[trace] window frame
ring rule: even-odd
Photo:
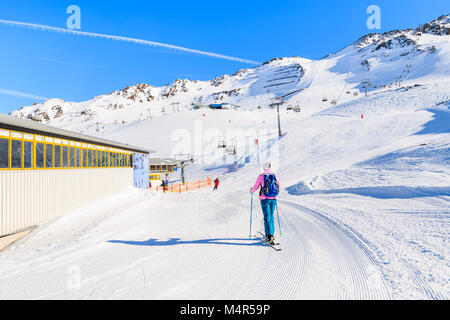
[[[54,169],[54,139],[50,137],[45,137],[44,140],[44,169],[49,170]],[[51,165],[51,167],[47,167],[47,145],[50,145],[52,150]]]
[[[11,142],[10,136],[10,132],[9,130],[1,129],[0,127],[0,139],[6,140],[7,141],[8,149],[8,153],[7,157],[8,165],[6,168],[0,168],[0,171],[5,171],[10,170],[11,164],[10,153],[11,155],[11,145],[10,140]]]
[[[70,148],[69,141],[63,139],[61,142],[61,168],[59,169],[69,169],[70,167]],[[64,166],[64,149],[67,148],[66,156],[67,158],[67,166]]]
[[[15,131],[10,131],[9,148],[9,170],[17,171],[18,170],[22,170],[24,166],[24,148],[23,137],[23,133]],[[13,152],[12,151],[12,147],[13,141],[19,141],[21,144],[21,164],[19,168],[13,168],[12,165],[12,156]]]
[[[59,170],[64,169],[62,160],[63,151],[62,140],[59,138],[54,138],[53,149],[53,169],[55,169]],[[59,160],[59,167],[56,167],[56,149],[57,145],[60,149]]]
[[[132,168],[132,152],[120,149],[112,148],[96,145],[87,144],[61,138],[47,136],[39,134],[35,134],[0,128],[0,139],[5,140],[8,147],[8,168],[0,168],[0,171],[39,170],[91,169],[112,168]],[[12,156],[13,152],[12,147],[15,141],[20,142],[21,152],[20,167],[12,168]],[[42,146],[43,167],[37,167],[37,148]],[[46,149],[52,149],[51,166],[47,166],[47,154],[49,150]],[[31,167],[25,167],[25,156],[27,152],[27,157],[31,157]],[[56,147],[60,148],[59,159],[55,158]],[[74,154],[74,166],[72,166],[70,156],[72,150]],[[31,154],[24,149],[28,143],[32,144],[27,149]],[[67,159],[67,164],[65,167],[64,160],[65,156]],[[55,167],[57,161],[61,166]],[[78,161],[81,166],[76,166]]]

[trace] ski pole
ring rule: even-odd
[[[280,235],[280,238],[282,234],[280,221],[278,207],[278,200],[276,203],[277,215],[279,227]]]
[[[250,230],[249,237],[251,240],[252,236],[252,216],[253,200],[253,195],[251,195],[251,205],[250,220]]]

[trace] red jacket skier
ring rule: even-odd
[[[214,182],[214,190],[217,190],[220,182],[219,179],[220,178],[216,178]]]

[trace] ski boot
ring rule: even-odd
[[[273,246],[273,245],[277,245],[277,242],[276,244],[274,236],[269,236],[269,240],[268,243]]]

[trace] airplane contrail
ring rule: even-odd
[[[35,95],[27,93],[11,90],[5,89],[1,89],[0,87],[0,94],[14,96],[27,98],[35,100],[39,100],[44,101],[49,100],[49,98]]]
[[[5,25],[14,26],[18,26],[33,29],[39,29],[45,31],[57,32],[91,37],[119,41],[129,42],[147,46],[167,48],[175,50],[207,56],[222,59],[257,65],[261,64],[255,61],[234,57],[210,52],[187,48],[179,46],[168,44],[145,40],[127,37],[103,34],[61,28],[31,23],[6,20],[0,19],[0,23]]]

